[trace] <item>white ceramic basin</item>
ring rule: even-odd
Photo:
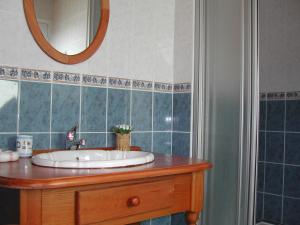
[[[41,166],[49,167],[64,168],[107,168],[122,167],[139,165],[148,163],[154,161],[154,155],[148,152],[128,151],[124,151],[114,150],[110,151],[100,150],[80,150],[72,151],[60,151],[48,153],[44,153],[33,156],[32,159],[33,164]]]

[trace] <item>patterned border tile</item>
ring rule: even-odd
[[[270,93],[267,93],[267,100],[285,100],[286,94],[285,92],[274,92]]]
[[[134,80],[123,78],[119,78],[113,77],[109,78],[102,76],[75,73],[61,72],[53,72],[44,70],[34,69],[21,68],[6,66],[0,66],[0,79],[16,80],[20,77],[21,80],[25,80],[45,82],[63,83],[67,84],[92,86],[116,88],[121,88],[143,90],[172,93],[174,89],[174,93],[179,92],[191,92],[191,83],[182,83],[174,84],[170,83],[156,82],[141,80]]]
[[[173,90],[173,85],[170,83],[165,83],[155,82],[154,86],[154,90],[156,91],[167,92],[172,92]]]
[[[267,97],[266,93],[260,93],[259,96],[260,100],[266,100],[267,98]]]
[[[294,91],[296,92],[287,92],[286,95],[286,99],[289,100],[300,100],[300,92],[298,91]]]
[[[13,79],[15,80],[19,78],[19,73],[18,68],[14,67],[2,66],[0,66],[0,79]]]
[[[174,84],[174,93],[190,92],[191,92],[191,83],[178,83]]]
[[[153,89],[153,82],[151,81],[137,80],[133,80],[132,84],[132,88],[135,89],[147,90],[152,91]]]
[[[63,83],[76,84],[80,84],[81,82],[81,75],[79,74],[72,73],[58,72],[54,72],[53,77],[53,82]]]
[[[82,75],[82,85],[95,86],[106,87],[107,85],[107,78],[102,76],[90,75]]]
[[[130,79],[118,78],[109,78],[109,82],[108,85],[109,87],[122,88],[131,88],[131,81]]]
[[[27,69],[21,69],[21,79],[24,80],[42,81],[43,82],[51,82],[52,78],[52,75],[50,71],[35,70]]]

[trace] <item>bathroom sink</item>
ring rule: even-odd
[[[32,157],[32,163],[39,166],[61,168],[110,168],[119,167],[134,166],[148,163],[154,161],[154,155],[148,152],[130,151],[125,151],[113,150],[109,151],[103,150],[77,150],[73,151],[69,150],[67,151],[59,151],[48,153],[43,153],[36,155]]]

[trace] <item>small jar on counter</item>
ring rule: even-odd
[[[17,151],[20,157],[31,157],[32,155],[32,149],[33,141],[33,137],[29,135],[19,135],[17,136],[16,145]]]

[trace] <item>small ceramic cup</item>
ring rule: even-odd
[[[20,157],[31,157],[32,155],[32,149],[33,141],[33,137],[28,135],[19,135],[17,136],[16,145],[17,151]]]

